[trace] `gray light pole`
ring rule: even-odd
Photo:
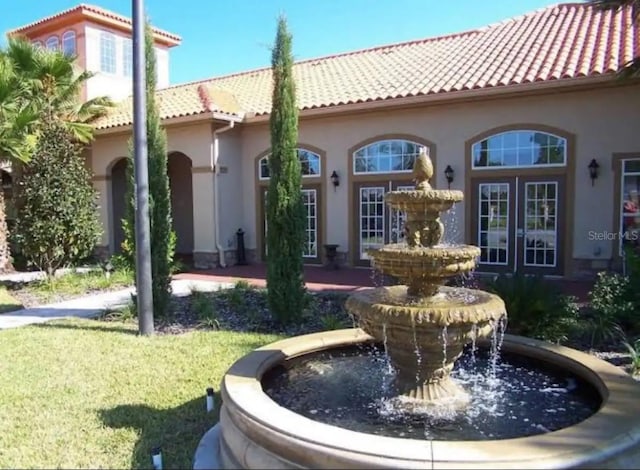
[[[135,201],[136,282],[137,298],[137,308],[139,323],[139,333],[143,335],[151,335],[154,331],[150,240],[149,203],[148,170],[147,127],[146,118],[146,71],[145,48],[145,24],[143,0],[133,0],[132,10],[133,50],[133,106]]]

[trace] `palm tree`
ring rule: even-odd
[[[6,49],[0,51],[0,161],[7,161],[12,165],[14,185],[19,178],[22,164],[27,163],[38,139],[39,129],[44,122],[54,119],[58,120],[69,129],[78,141],[87,144],[93,139],[93,129],[92,122],[106,113],[112,104],[111,100],[105,97],[99,97],[82,103],[80,93],[84,84],[94,74],[84,71],[78,71],[75,66],[75,57],[67,56],[61,52],[48,50],[35,46],[24,38],[10,38]],[[3,197],[0,193],[0,272],[5,271],[11,267],[6,224],[6,209]]]
[[[12,63],[15,75],[29,90],[30,99],[41,117],[60,119],[72,132],[81,143],[89,143],[93,136],[93,129],[92,122],[105,114],[113,103],[106,97],[97,97],[84,102],[80,101],[80,93],[85,82],[94,75],[90,72],[77,70],[75,63],[75,57],[70,57],[59,51],[52,51],[34,45],[24,38],[11,38],[4,53]]]
[[[632,16],[634,23],[640,15],[640,0],[586,0],[600,10],[617,10],[631,5],[632,11]],[[619,74],[621,78],[640,77],[640,56],[634,58],[626,64]]]
[[[18,81],[11,64],[6,56],[0,54],[0,161],[11,161],[26,162],[34,148],[37,140],[34,131],[34,126],[37,121],[37,113],[28,100],[28,90],[26,86]],[[9,270],[11,266],[6,218],[4,195],[4,190],[0,187],[0,273]]]

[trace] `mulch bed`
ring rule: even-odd
[[[266,293],[264,289],[248,288],[235,288],[214,292],[199,292],[195,295],[172,298],[169,318],[156,318],[156,333],[161,334],[179,334],[200,329],[219,329],[229,331],[271,333],[293,336],[317,332],[330,329],[345,328],[356,326],[354,321],[344,308],[344,304],[349,294],[341,292],[316,292],[307,294],[308,304],[300,321],[287,325],[281,325],[268,309]],[[630,360],[628,354],[619,350],[617,343],[608,344],[599,351],[590,350],[584,343],[574,342],[565,345],[594,355],[615,365],[628,372]],[[102,319],[118,321],[118,316],[108,315]]]

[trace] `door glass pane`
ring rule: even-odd
[[[315,258],[318,256],[317,247],[317,206],[316,189],[303,189],[302,193],[306,216],[305,241],[303,252],[303,257],[310,258]]]
[[[622,256],[622,247],[626,245],[635,246],[640,246],[640,160],[628,160],[624,162],[621,189],[622,202],[620,206],[622,211],[621,216],[620,253]]]
[[[384,245],[385,218],[384,199],[385,187],[365,187],[360,189],[359,199],[360,211],[359,237],[360,239],[360,259],[370,259],[365,250],[372,248],[378,248]]]
[[[524,266],[555,267],[557,262],[557,182],[535,182],[525,184],[524,218],[523,222],[524,228]]]
[[[405,212],[392,209],[390,211],[389,238],[392,243],[403,243],[405,240],[404,230],[404,226],[406,218]],[[399,186],[395,189],[398,191],[409,191],[414,189],[414,186]]]
[[[478,237],[477,244],[481,250],[480,263],[494,265],[507,265],[509,246],[509,183],[479,184],[479,204]]]
[[[303,249],[303,257],[308,258],[315,258],[318,256],[317,237],[317,197],[315,189],[302,189],[302,196],[304,208],[306,216],[305,231],[305,241]],[[264,210],[264,248],[265,256],[267,253],[267,220],[266,216],[267,198],[267,192],[265,189],[264,194],[264,200],[263,204]]]

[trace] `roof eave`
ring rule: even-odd
[[[10,30],[5,34],[9,37],[18,36],[37,36],[71,22],[78,22],[84,20],[89,21],[123,31],[132,31],[132,26],[131,22],[128,18],[114,14],[114,17],[108,16],[83,6],[79,6],[57,15],[53,15],[43,20]],[[171,47],[176,46],[181,44],[182,40],[180,36],[158,28],[152,27],[155,42]]]
[[[241,123],[244,119],[244,115],[235,115],[218,112],[203,112],[196,114],[167,118],[161,120],[162,125],[167,127],[171,126],[189,124],[200,122],[213,121],[219,121]],[[129,132],[132,130],[132,123],[127,124],[107,127],[105,128],[96,128],[93,135],[97,136],[108,135]]]
[[[614,73],[594,76],[562,79],[538,82],[472,89],[400,98],[389,98],[358,103],[325,106],[311,109],[304,109],[299,112],[299,118],[309,118],[390,108],[411,107],[426,104],[452,102],[494,97],[506,97],[516,95],[563,90],[569,88],[574,89],[608,83],[614,84],[616,80]],[[248,114],[243,122],[248,124],[265,122],[269,120],[269,112],[260,114]]]

